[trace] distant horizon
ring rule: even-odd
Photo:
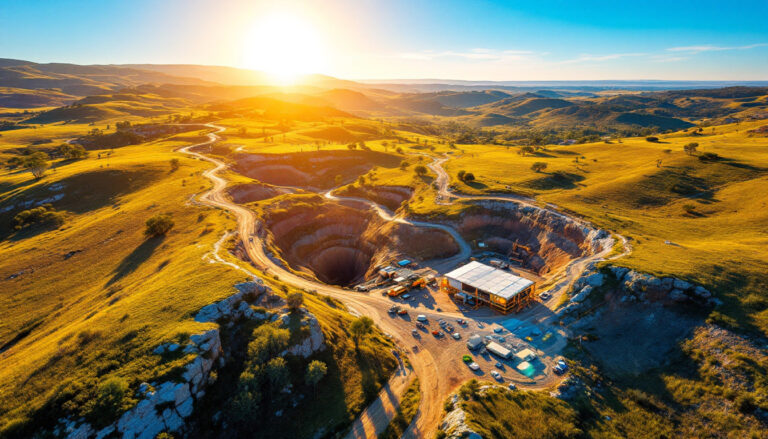
[[[415,84],[426,85],[431,84],[458,85],[462,84],[480,86],[485,84],[494,85],[502,84],[509,85],[520,83],[530,84],[575,83],[626,83],[639,82],[656,83],[727,84],[759,83],[768,86],[768,79],[737,79],[733,80],[707,79],[661,79],[657,78],[607,79],[552,79],[542,80],[536,79],[504,80],[476,79],[415,77],[411,78],[400,77],[384,78],[354,78],[333,76],[325,73],[316,72],[303,74],[300,76],[308,76],[317,75],[328,76],[336,79],[369,84],[387,83],[392,84]],[[30,59],[9,58],[0,56],[0,60],[13,60],[41,64],[62,64],[86,66],[101,66],[132,67],[145,65],[164,66],[187,66],[229,68],[263,74],[267,73],[261,70],[229,65],[182,63],[152,63],[142,62],[120,63],[94,63],[82,64],[66,61],[38,61]]]

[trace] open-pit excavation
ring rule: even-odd
[[[519,269],[539,279],[550,280],[552,294],[562,294],[589,264],[605,257],[612,248],[613,240],[607,233],[561,213],[534,205],[531,201],[510,196],[469,197],[450,193],[441,163],[446,159],[438,158],[429,165],[438,175],[441,201],[456,199],[468,206],[458,215],[438,222],[409,219],[395,214],[388,208],[366,198],[336,196],[332,189],[320,194],[298,194],[281,198],[262,211],[261,218],[251,209],[233,202],[230,196],[246,202],[262,199],[272,193],[261,187],[235,189],[238,193],[227,196],[227,182],[216,174],[228,166],[223,162],[190,149],[218,142],[217,132],[211,132],[206,143],[181,148],[183,152],[215,164],[205,175],[214,182],[214,188],[198,197],[203,203],[229,210],[236,215],[243,245],[250,261],[259,269],[279,276],[281,280],[299,288],[329,295],[344,302],[352,312],[369,316],[404,347],[414,344],[413,325],[410,320],[387,316],[393,300],[378,294],[354,293],[344,288],[374,276],[379,265],[405,255],[427,262],[439,273],[467,260],[472,254],[472,242],[482,241],[490,251],[521,260]],[[442,403],[461,383],[478,375],[461,363],[461,354],[467,350],[463,344],[425,335],[417,338],[418,346],[405,350],[425,392],[417,415],[403,437],[432,437],[442,415]],[[535,377],[505,374],[504,379],[530,389],[543,389],[555,385],[559,378],[551,372],[553,359],[565,345],[565,334],[562,328],[548,326],[555,315],[550,307],[537,303],[514,317],[535,330],[542,328],[551,334],[552,342],[536,348],[539,365]],[[509,318],[486,310],[468,310],[428,289],[425,294],[414,294],[415,301],[401,303],[430,322],[440,319],[462,320],[465,328],[482,334],[491,325],[503,329]],[[394,413],[364,412],[365,421],[355,424],[365,426],[351,432],[349,437],[376,437],[386,426]],[[206,127],[221,131],[220,127],[209,123]],[[280,180],[272,183],[284,185],[289,182]],[[327,174],[318,168],[318,176]],[[393,395],[381,395],[388,400]]]

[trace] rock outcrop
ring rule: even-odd
[[[197,401],[205,395],[205,389],[211,381],[211,372],[215,367],[223,365],[225,357],[222,348],[219,329],[210,329],[202,333],[190,336],[187,344],[183,346],[172,341],[158,345],[152,352],[157,356],[180,351],[187,355],[195,355],[186,365],[179,381],[167,381],[159,383],[144,383],[139,386],[140,401],[131,409],[126,412],[114,423],[98,431],[83,420],[61,419],[58,431],[70,439],[102,439],[114,434],[126,439],[153,439],[160,431],[177,432],[183,430],[186,421],[192,414]],[[235,285],[236,293],[218,302],[203,307],[194,317],[197,322],[216,322],[230,325],[242,319],[265,320],[273,318],[273,314],[253,311],[251,304],[276,298],[260,278],[255,279]],[[323,349],[324,342],[317,319],[306,311],[304,318],[310,329],[310,337],[301,344],[290,348],[287,353],[298,355]]]
[[[280,354],[281,356],[290,355],[300,356],[306,358],[319,351],[325,349],[324,337],[317,318],[304,308],[298,311],[301,313],[301,321],[300,326],[309,328],[309,334],[299,343],[290,347]],[[288,326],[291,318],[290,314],[281,314],[279,318],[282,322],[282,326]]]
[[[678,278],[670,277],[661,278],[631,270],[625,267],[609,266],[606,272],[599,272],[593,266],[585,271],[580,278],[575,281],[571,290],[572,296],[567,304],[557,312],[560,317],[579,311],[583,308],[583,304],[594,290],[603,286],[607,280],[606,276],[611,276],[618,282],[618,288],[622,294],[620,300],[624,302],[634,302],[638,301],[646,303],[654,302],[691,303],[707,306],[718,306],[723,303],[712,295],[710,291],[703,287]]]
[[[466,414],[459,403],[459,396],[455,394],[451,396],[451,399],[453,408],[445,415],[440,425],[440,430],[446,433],[446,438],[451,439],[461,439],[465,438],[472,439],[483,439],[480,435],[469,427],[466,423]]]

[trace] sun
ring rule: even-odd
[[[298,16],[288,13],[280,12],[264,16],[251,28],[247,35],[243,49],[243,63],[245,67],[266,72],[278,83],[286,85],[293,83],[302,75],[319,72],[323,69],[325,57],[320,35],[312,25]]]

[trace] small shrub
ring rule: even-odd
[[[646,137],[646,141],[654,143],[657,143],[659,140],[659,138],[654,136],[648,136],[650,137]]]
[[[745,413],[750,413],[754,411],[756,407],[755,399],[753,395],[749,393],[744,393],[735,398],[734,402],[735,406],[740,412]]]
[[[467,172],[464,177],[464,181],[466,182],[470,182],[475,181],[475,177],[473,173],[469,172]]]
[[[545,162],[534,162],[531,167],[532,170],[536,172],[540,172],[547,168],[547,163]]]
[[[27,227],[41,226],[46,227],[60,227],[64,222],[64,214],[58,211],[49,204],[45,204],[41,206],[23,211],[17,214],[14,218],[14,230],[21,230]]]
[[[302,293],[296,292],[287,296],[286,301],[288,308],[294,311],[298,310],[302,306],[304,302],[304,298]]]
[[[720,156],[718,154],[711,152],[707,152],[698,156],[698,159],[703,162],[714,161],[720,160]]]
[[[174,225],[174,222],[169,214],[157,214],[147,220],[145,224],[146,225],[145,234],[150,237],[154,237],[161,236],[167,234],[171,230]]]

